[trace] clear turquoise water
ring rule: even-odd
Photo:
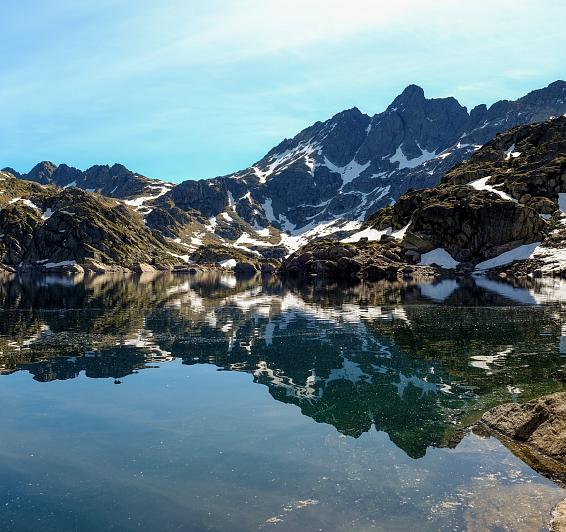
[[[496,439],[459,431],[492,405],[564,389],[565,366],[560,285],[520,289],[484,280],[425,285],[382,284],[353,287],[282,287],[276,280],[236,282],[232,277],[157,277],[130,279],[99,277],[72,281],[68,278],[11,280],[0,285],[0,407],[2,411],[0,455],[0,529],[13,530],[542,530],[553,505],[566,496],[563,490],[528,467]]]

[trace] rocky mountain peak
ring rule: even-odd
[[[185,244],[195,245],[188,235],[197,230],[196,242],[202,242],[202,236],[223,243],[235,242],[240,249],[243,241],[261,255],[280,256],[313,239],[346,232],[353,234],[367,216],[394,202],[409,189],[423,189],[437,185],[448,170],[472,155],[498,133],[519,125],[542,121],[566,113],[566,82],[559,81],[514,101],[502,100],[490,106],[479,105],[470,112],[454,98],[426,98],[424,90],[415,84],[407,86],[384,111],[370,117],[355,107],[340,112],[325,121],[319,121],[280,143],[252,166],[232,174],[202,181],[189,180],[176,186],[151,179],[131,171],[121,164],[97,165],[83,171],[64,165],[58,167],[48,162],[41,163],[23,178],[64,187],[78,187],[121,200],[145,217],[148,225],[172,238],[190,238]]]
[[[369,119],[368,115],[360,111],[358,107],[354,106],[353,108],[347,109],[335,114],[329,121],[335,123],[343,121],[354,121],[365,120]]]
[[[518,102],[530,105],[543,105],[554,104],[561,101],[566,101],[566,81],[558,80],[546,86],[546,88],[534,90],[525,96],[519,99]]]
[[[21,177],[21,174],[17,171],[11,167],[5,167],[0,170],[0,173],[10,174],[10,175],[18,178]]]
[[[47,184],[51,182],[51,178],[53,174],[57,168],[57,165],[49,161],[42,161],[33,167],[27,175],[30,180],[36,181],[42,184]]]
[[[424,88],[414,84],[411,84],[406,87],[393,101],[388,108],[388,110],[396,110],[402,108],[407,107],[424,102],[425,98]]]
[[[128,173],[132,174],[133,172],[123,165],[119,163],[114,163],[109,169],[109,171],[111,175],[115,175],[124,173]]]

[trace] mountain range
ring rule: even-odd
[[[24,175],[9,167],[2,170],[2,180],[32,181],[51,190],[80,188],[87,192],[112,198],[135,213],[135,222],[171,247],[168,256],[189,257],[205,245],[208,251],[207,260],[227,259],[231,252],[253,258],[281,259],[311,241],[324,237],[344,238],[360,230],[365,220],[379,210],[394,203],[407,191],[432,187],[439,184],[449,170],[470,157],[497,134],[518,125],[539,122],[566,114],[566,81],[557,81],[514,101],[502,100],[490,106],[480,105],[468,112],[454,97],[426,99],[423,89],[415,85],[408,86],[383,112],[370,116],[355,108],[343,111],[323,122],[318,122],[300,132],[293,139],[285,139],[249,168],[224,176],[202,180],[188,180],[176,185],[147,177],[129,170],[120,164],[94,166],[84,171],[62,164],[43,162]],[[53,258],[23,253],[18,255],[20,261],[33,261]],[[4,194],[0,198],[25,209],[26,203]],[[36,227],[25,238],[33,241]],[[4,255],[1,262],[15,264]],[[3,209],[0,213],[0,227],[3,223]],[[20,247],[26,247],[25,242],[18,241]],[[34,201],[20,195],[19,199]]]

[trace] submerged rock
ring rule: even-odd
[[[553,532],[566,532],[566,499],[555,507],[552,513],[552,519],[550,523],[550,530]]]
[[[494,408],[485,413],[482,418],[482,422],[490,428],[517,442],[524,444],[547,456],[562,462],[566,461],[566,393],[562,392],[550,395],[522,404],[505,404]]]

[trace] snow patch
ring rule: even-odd
[[[366,238],[370,241],[377,241],[384,235],[389,235],[399,240],[403,238],[410,225],[410,223],[401,229],[396,231],[392,231],[390,227],[383,230],[378,230],[371,228],[367,228],[357,232],[342,240],[340,242],[348,243],[352,243],[359,242],[362,238]],[[343,230],[347,230],[344,227]]]
[[[511,147],[505,152],[505,160],[508,160],[512,158],[516,158],[520,156],[522,152],[519,152],[515,151],[515,143],[513,143]]]
[[[506,193],[502,191],[497,189],[490,185],[487,185],[487,181],[492,177],[488,176],[468,183],[468,185],[475,189],[480,191],[483,190],[491,192],[496,194],[503,199],[508,201],[517,202],[517,200]]]
[[[397,149],[394,155],[389,158],[391,163],[399,163],[399,170],[407,168],[414,168],[432,159],[436,158],[436,152],[431,152],[424,150],[417,144],[417,145],[421,151],[421,155],[412,159],[408,159],[403,152],[401,144]]]
[[[440,267],[447,269],[454,269],[459,263],[443,248],[437,248],[422,255],[419,265],[430,265],[435,264]]]
[[[342,242],[347,243],[352,243],[359,242],[362,238],[366,238],[370,241],[378,241],[382,235],[389,234],[391,233],[391,227],[384,230],[377,230],[373,228],[367,228],[357,232],[342,240]]]
[[[124,203],[135,208],[136,210],[143,206],[143,204],[149,201],[155,200],[169,191],[169,186],[153,186],[153,185],[146,188],[155,189],[159,191],[157,193],[149,196],[144,196],[131,200],[125,200]]]
[[[503,253],[495,257],[482,262],[476,265],[475,270],[482,271],[497,267],[506,265],[519,260],[525,260],[533,256],[534,253],[542,242],[535,242],[535,243],[523,245],[517,247],[509,251]]]
[[[220,262],[219,264],[223,267],[226,268],[232,269],[236,266],[237,262],[235,259],[231,258]]]
[[[255,245],[260,246],[264,246],[269,247],[274,245],[271,243],[254,239],[247,232],[243,232],[238,239],[234,243],[235,246],[247,244]]]
[[[267,197],[262,205],[266,218],[271,222],[275,222],[276,221],[273,210],[272,205],[272,199]]]
[[[38,206],[28,199],[23,199],[19,197],[13,199],[8,202],[9,204],[13,204],[17,202],[20,202],[31,208],[36,210],[40,210]]]
[[[217,222],[216,217],[213,217],[209,218],[209,224],[204,226],[206,230],[212,233],[214,233],[217,226]]]
[[[44,268],[50,269],[67,266],[71,266],[76,264],[76,260],[65,260],[67,261],[55,262],[48,262],[43,265]]]
[[[367,162],[367,163],[363,165],[354,160],[342,167],[336,165],[329,161],[326,155],[324,159],[324,164],[331,172],[340,174],[342,178],[343,186],[351,182],[358,177],[370,166],[371,162]]]

